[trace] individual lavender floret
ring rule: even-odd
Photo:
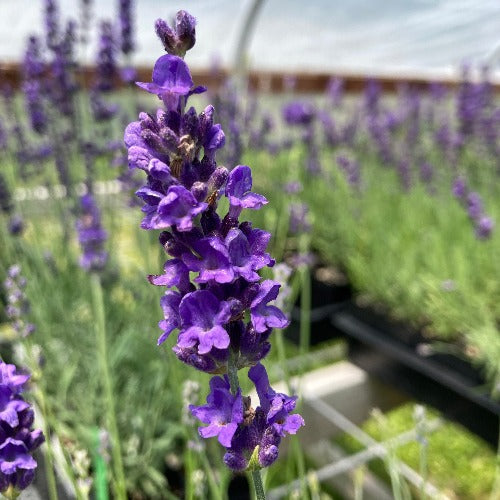
[[[87,194],[81,197],[81,213],[76,225],[78,233],[78,237],[82,250],[82,254],[80,260],[80,266],[87,271],[99,271],[103,270],[107,262],[108,254],[104,249],[104,244],[107,239],[107,232],[102,228],[100,212],[92,194]]]
[[[196,39],[195,27],[196,25],[196,19],[184,10],[181,10],[176,13],[175,27],[171,28],[164,20],[158,19],[155,24],[156,34],[160,39],[166,51],[170,54],[184,57],[185,53],[194,46]]]
[[[200,434],[204,437],[214,436],[219,428],[223,429],[225,433],[222,440],[219,433],[219,440],[227,450],[224,456],[224,461],[228,467],[236,471],[257,469],[270,466],[278,457],[278,448],[282,437],[288,434],[295,434],[300,427],[304,425],[304,421],[300,415],[292,413],[295,408],[297,398],[276,392],[270,387],[268,377],[264,366],[259,363],[251,368],[248,373],[250,380],[255,384],[260,403],[256,409],[252,408],[250,396],[242,399],[240,394],[232,395],[229,391],[229,385],[226,378],[214,377],[211,381],[212,392],[209,396],[212,403],[216,392],[220,400],[226,399],[222,411],[217,409],[213,403],[202,407],[190,406],[192,413],[210,426],[199,428]]]
[[[156,62],[153,70],[152,83],[148,83],[138,82],[137,85],[151,93],[155,94],[162,100],[169,111],[177,110],[184,100],[194,93],[200,93],[206,90],[203,86],[195,88],[188,68],[185,62],[178,56],[168,54],[159,58]]]
[[[26,321],[26,317],[30,309],[30,304],[25,293],[26,279],[21,274],[21,268],[17,265],[12,265],[7,272],[7,277],[4,283],[5,289],[7,293],[7,306],[6,313],[11,322],[14,329],[20,337],[27,337],[36,329],[33,324]]]
[[[33,451],[43,443],[44,437],[40,430],[32,430],[34,415],[30,406],[21,396],[30,375],[19,374],[15,365],[7,364],[0,360],[0,492],[8,498],[14,498],[33,481],[37,464],[32,455]]]
[[[218,436],[218,440],[224,447],[230,448],[233,437],[239,426],[243,421],[243,401],[240,388],[234,396],[230,390],[230,386],[228,376],[222,377],[213,377],[210,381],[210,392],[207,398],[207,405],[201,406],[190,405],[190,409],[193,415],[208,426],[199,428],[200,437],[206,438]]]

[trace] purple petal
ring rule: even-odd
[[[218,440],[220,444],[227,448],[230,448],[232,439],[237,429],[238,425],[234,422],[231,422],[223,426],[222,425],[219,435]]]

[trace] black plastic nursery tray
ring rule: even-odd
[[[331,315],[331,321],[336,331],[342,331],[349,342],[349,359],[372,375],[404,392],[413,398],[439,410],[447,417],[461,424],[496,448],[498,443],[499,431],[500,404],[489,397],[485,388],[486,382],[478,370],[465,360],[450,354],[436,354],[422,353],[419,347],[427,340],[418,332],[400,324],[395,323],[369,309],[361,308],[352,303],[351,305]]]
[[[312,307],[310,312],[311,324],[311,335],[310,344],[313,346],[323,342],[343,335],[343,332],[332,329],[331,316],[342,310],[350,304],[350,300],[352,296],[352,289],[349,283],[343,282],[333,284],[323,277],[325,274],[337,272],[327,268],[315,268],[311,274],[311,301]],[[300,343],[300,294],[291,312],[291,323],[285,332],[286,338],[296,344]]]

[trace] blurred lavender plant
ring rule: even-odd
[[[80,266],[87,271],[101,271],[105,268],[108,258],[108,252],[104,249],[104,245],[107,239],[107,233],[103,228],[101,222],[101,218],[99,209],[92,194],[89,193],[81,197],[81,212],[76,224],[79,242],[82,249],[82,254],[80,260]]]
[[[304,101],[292,101],[284,106],[282,110],[282,115],[284,120],[287,125],[296,126],[300,128],[302,135],[302,141],[305,147],[306,152],[305,167],[305,171],[311,174],[316,175],[320,174],[321,170],[321,166],[319,156],[319,146],[316,139],[315,128],[315,121],[317,114],[316,110],[310,102]]]
[[[47,117],[43,101],[43,74],[45,70],[44,64],[41,58],[40,49],[40,42],[36,37],[30,36],[23,63],[23,89],[26,105],[32,128],[36,133],[40,134],[44,133],[47,127]]]
[[[133,0],[119,0],[119,21],[121,38],[120,41],[120,46],[122,53],[126,56],[130,56],[136,46],[133,39],[133,15],[132,11],[133,7]]]
[[[4,283],[5,289],[7,293],[7,316],[10,320],[14,329],[19,337],[23,338],[28,336],[34,332],[35,326],[26,320],[30,309],[30,303],[24,291],[27,283],[26,279],[21,274],[21,270],[19,265],[15,265],[8,268],[7,277]]]
[[[137,84],[161,99],[165,107],[157,111],[156,116],[141,113],[138,121],[131,123],[125,131],[125,142],[129,150],[129,167],[144,170],[148,175],[147,184],[136,193],[144,202],[142,228],[161,229],[160,242],[171,257],[165,264],[163,275],[149,277],[151,283],[169,288],[160,300],[165,318],[158,324],[163,331],[157,342],[161,345],[176,328],[180,332],[173,350],[179,359],[199,370],[216,375],[212,378],[206,406],[190,406],[193,414],[208,426],[199,428],[200,435],[206,438],[215,436],[226,449],[224,463],[234,470],[257,470],[277,460],[279,442],[284,435],[296,432],[304,422],[299,415],[292,415],[296,398],[276,393],[270,388],[264,366],[260,362],[270,350],[269,337],[273,328],[283,328],[289,323],[283,312],[268,302],[277,298],[280,284],[271,280],[262,281],[257,271],[275,262],[265,251],[271,235],[238,219],[244,208],[256,210],[268,202],[264,197],[251,191],[252,178],[249,166],[239,165],[231,171],[217,166],[215,154],[225,144],[225,136],[220,125],[213,122],[214,108],[209,105],[198,115],[193,107],[185,109],[189,96],[206,89],[194,86],[188,67],[182,57],[195,43],[195,19],[184,11],[179,11],[173,28],[160,19],[156,23],[156,31],[168,54],[158,58],[153,71],[152,82]],[[256,385],[261,405],[252,409],[250,398],[242,397],[237,371],[250,365],[249,377]],[[217,213],[218,201],[223,193],[229,201],[229,210],[223,218]],[[260,476],[254,474],[254,479],[262,491]],[[197,273],[191,282],[190,273]]]
[[[481,240],[487,239],[490,237],[495,225],[493,218],[484,213],[484,206],[482,198],[480,194],[473,191],[469,191],[464,177],[459,176],[455,180],[452,187],[452,193],[466,210],[470,220],[473,223],[476,237]]]
[[[100,25],[99,46],[96,63],[96,80],[91,91],[90,97],[91,101],[91,107],[94,119],[99,122],[105,122],[114,117],[118,110],[117,104],[110,104],[106,102],[104,96],[110,93],[114,87],[114,81],[117,76],[116,53],[116,48],[113,27],[110,21],[103,21]]]
[[[344,174],[347,181],[352,187],[359,188],[360,184],[360,168],[359,163],[355,160],[348,157],[344,155],[338,155],[336,159],[338,166],[343,170]]]

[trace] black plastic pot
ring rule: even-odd
[[[486,381],[479,371],[465,360],[451,354],[423,354],[419,346],[428,341],[420,333],[404,325],[393,322],[369,309],[360,308],[353,304],[341,311],[331,315],[331,322],[335,329],[344,332],[349,344],[349,359],[371,374],[405,392],[411,397],[436,408],[449,418],[461,424],[496,448],[499,433],[500,404],[489,396],[485,388]]]

